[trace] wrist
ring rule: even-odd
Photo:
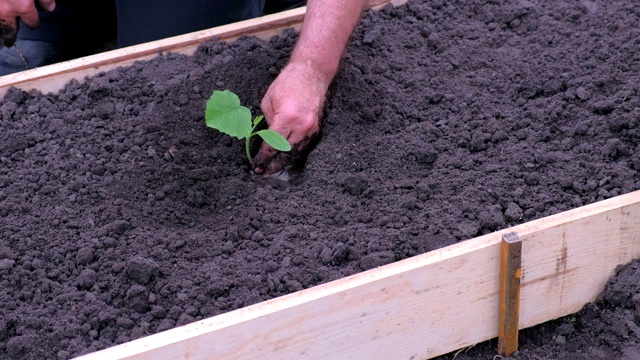
[[[314,82],[317,88],[323,92],[327,90],[334,77],[337,70],[337,65],[335,68],[319,63],[310,60],[296,59],[292,57],[291,61],[287,65],[283,71],[290,71],[300,73],[305,78]]]

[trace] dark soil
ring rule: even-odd
[[[280,180],[260,181],[248,171],[242,143],[204,127],[204,103],[214,89],[230,88],[256,111],[262,96],[286,61],[297,36],[290,32],[269,42],[246,38],[231,44],[208,43],[191,57],[168,53],[148,62],[100,74],[83,84],[74,81],[58,94],[9,91],[0,108],[0,359],[66,359],[360,272],[502,228],[640,189],[640,145],[640,7],[629,1],[411,1],[408,5],[365,14],[327,100],[322,140],[310,155],[302,178],[290,183]],[[628,297],[604,298],[577,316],[523,332],[521,359],[558,358],[556,354],[581,352],[589,359],[612,353],[621,357],[638,346],[638,318]],[[583,333],[592,336],[586,340],[575,340]]]

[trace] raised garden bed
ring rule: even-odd
[[[324,283],[508,227],[640,189],[638,70],[638,7],[626,2],[535,3],[411,1],[405,6],[367,13],[356,31],[328,99],[322,140],[310,155],[302,178],[290,183],[275,179],[264,184],[247,171],[242,146],[204,127],[204,104],[213,89],[230,88],[254,109],[289,55],[296,36],[293,31],[267,42],[251,38],[228,44],[206,43],[192,56],[171,54],[96,75],[85,82],[72,81],[57,95],[9,90],[3,99],[0,144],[0,304],[0,353],[12,359],[66,358],[94,351]],[[624,256],[637,255],[637,247],[628,249]],[[626,220],[627,232],[639,223]]]

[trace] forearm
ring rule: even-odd
[[[352,32],[359,20],[364,6],[367,0],[308,0],[308,6],[300,37],[292,54],[290,61],[270,86],[262,101],[261,107],[270,129],[276,131],[286,138],[293,148],[289,153],[278,152],[264,142],[255,160],[255,172],[259,174],[274,174],[307,154],[311,143],[316,139],[320,130],[319,117],[323,107],[327,90],[337,71],[343,54]]]
[[[323,79],[327,87],[336,73],[342,56],[352,32],[359,21],[362,11],[367,0],[308,0],[307,11],[299,40],[291,56],[290,64],[296,64],[310,67]]]

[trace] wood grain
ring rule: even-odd
[[[457,244],[326,284],[234,311],[79,358],[85,360],[106,359],[426,359],[497,337],[501,236],[509,232],[517,232],[522,238],[522,275],[520,328],[528,327],[578,311],[586,303],[594,300],[617,266],[640,256],[640,191],[638,191]]]
[[[518,350],[519,324],[520,298],[521,277],[522,239],[514,232],[503,235],[501,245],[500,286],[499,309],[498,334],[498,354],[505,357],[511,355]]]

